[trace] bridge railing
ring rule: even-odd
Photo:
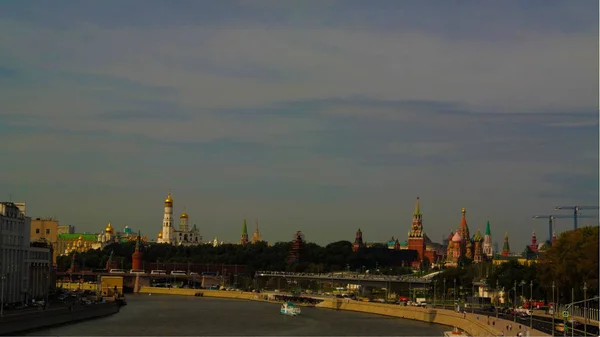
[[[567,309],[567,305],[561,305],[556,315],[560,315],[562,319],[562,313],[565,311],[569,312],[570,317],[571,316],[594,321],[600,321],[600,310],[597,308],[587,308],[579,306],[572,306]]]
[[[358,274],[328,273],[294,273],[286,272],[264,271],[259,271],[255,273],[260,276],[285,277],[300,277],[311,278],[334,279],[356,280],[365,281],[399,281],[404,282],[427,283],[431,283],[431,280],[420,277],[402,275],[398,276],[392,275],[380,275]]]

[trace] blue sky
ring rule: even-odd
[[[177,214],[185,208],[206,238],[238,241],[244,216],[252,223],[258,217],[263,237],[270,241],[290,240],[295,230],[302,230],[308,240],[322,244],[341,239],[352,240],[359,226],[368,242],[407,237],[416,196],[421,196],[425,232],[437,242],[460,224],[460,208],[467,207],[467,219],[473,233],[489,218],[498,244],[507,230],[515,250],[521,251],[535,229],[540,239],[546,239],[546,221],[532,221],[531,215],[552,213],[555,205],[598,205],[598,3],[590,1],[268,1],[3,1],[0,6],[0,138],[4,160],[0,170],[1,199],[26,200],[30,216],[56,216],[62,223],[76,225],[79,231],[98,231],[110,221],[117,227],[128,225],[154,237],[161,227],[164,197],[171,188]],[[587,211],[580,224],[598,224],[598,211]],[[570,218],[557,221],[558,232],[572,228]]]

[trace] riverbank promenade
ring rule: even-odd
[[[547,336],[549,335],[537,330],[529,330],[524,325],[519,332],[517,323],[499,318],[492,318],[488,321],[487,316],[466,313],[458,313],[452,310],[424,308],[379,303],[355,301],[355,300],[315,296],[305,296],[321,301],[315,307],[336,310],[346,310],[409,319],[438,324],[460,329],[473,336],[515,336],[520,332],[525,336]],[[237,291],[228,291],[197,289],[169,288],[142,287],[138,294],[153,295],[170,295],[212,297],[245,300],[276,302],[274,293],[257,293]]]

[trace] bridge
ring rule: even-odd
[[[123,277],[123,281],[124,287],[133,288],[139,275],[139,285],[144,286],[150,286],[157,283],[170,284],[185,283],[191,286],[194,285],[198,287],[208,287],[221,284],[223,280],[228,281],[229,275],[225,277],[219,276],[194,275],[168,274],[134,273],[116,273],[102,272],[83,271],[74,273],[66,272],[56,272],[57,284],[74,280],[82,282],[93,283],[97,282],[104,276],[116,276]]]
[[[270,271],[260,271],[255,274],[255,278],[269,278],[277,280],[277,288],[281,290],[281,279],[289,283],[293,282],[297,284],[305,283],[301,288],[308,288],[307,282],[319,282],[319,289],[322,288],[323,283],[328,284],[333,288],[340,285],[345,287],[351,285],[361,289],[362,293],[366,289],[382,289],[384,288],[396,293],[405,293],[409,294],[413,291],[427,291],[433,282],[429,279],[406,275],[397,276],[349,273],[297,273]]]
[[[402,275],[398,276],[390,275],[358,274],[354,273],[295,273],[271,271],[258,271],[256,274],[257,277],[279,277],[293,279],[322,280],[331,280],[341,282],[355,283],[360,281],[362,283],[372,283],[376,285],[384,285],[390,283],[408,283],[424,285],[428,285],[432,283],[431,278]]]

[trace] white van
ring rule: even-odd
[[[165,270],[152,270],[151,273],[151,275],[165,275],[167,274]]]
[[[146,271],[142,270],[131,269],[129,273],[134,274],[145,274],[145,272]]]
[[[188,274],[184,271],[176,270],[175,271],[171,271],[171,275],[178,276],[185,276]]]
[[[122,269],[111,269],[110,268],[109,273],[114,274],[125,274],[125,271]]]

